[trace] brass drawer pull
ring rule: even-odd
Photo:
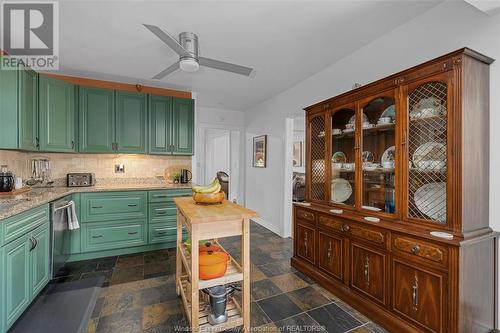
[[[370,262],[369,257],[367,254],[365,257],[364,269],[364,273],[366,284],[369,284],[370,280],[369,273],[369,268]]]
[[[411,248],[411,252],[414,254],[419,254],[421,249],[420,250],[420,246],[418,244],[414,244]]]
[[[313,221],[315,217],[313,213],[308,212],[300,210],[297,212],[298,217],[306,220]]]
[[[344,232],[348,232],[350,230],[350,226],[346,224],[343,224],[342,227],[342,231]]]
[[[413,310],[416,311],[417,311],[418,307],[418,288],[419,288],[418,284],[418,280],[417,276],[415,276],[412,283],[412,300]]]

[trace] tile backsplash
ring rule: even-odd
[[[191,170],[191,156],[164,156],[133,154],[75,154],[24,152],[0,150],[0,165],[8,165],[9,170],[13,171],[17,176],[27,180],[31,175],[31,167],[30,160],[34,158],[46,158],[50,160],[52,176],[53,179],[66,178],[66,173],[83,172],[89,172],[95,174],[97,181],[100,179],[119,178],[147,178],[161,176],[168,176],[168,174],[185,168]],[[125,173],[115,173],[115,164],[124,164],[125,168]]]

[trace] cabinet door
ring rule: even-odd
[[[3,269],[5,274],[2,288],[4,296],[2,305],[3,309],[3,316],[6,327],[10,327],[23,312],[29,304],[31,299],[30,272],[30,249],[32,244],[29,235],[21,237],[5,246],[3,255],[4,257],[4,264]]]
[[[364,247],[355,243],[351,243],[351,287],[362,293],[383,304],[386,304],[386,255],[382,253]]]
[[[0,70],[0,107],[2,118],[2,124],[9,124],[9,126],[2,126],[2,130],[0,132],[0,149],[18,149],[18,79],[19,77],[17,68],[12,68],[12,70]],[[3,57],[0,58],[3,62]]]
[[[172,154],[171,144],[172,146],[172,98],[165,96],[157,96],[149,95],[149,138],[149,152],[152,154]]]
[[[34,244],[34,248],[31,253],[31,290],[33,298],[43,289],[50,279],[50,252],[49,248],[50,246],[49,225],[47,220],[47,223],[39,227],[32,232],[32,237]]]
[[[147,126],[146,121],[147,117],[146,110],[146,95],[143,94],[117,91],[116,96],[116,151],[123,153],[147,153],[146,140],[146,130]]]
[[[393,309],[394,311],[434,332],[444,332],[445,323],[444,322],[444,306],[446,303],[444,292],[445,277],[441,274],[432,272],[422,269],[394,260],[393,263]]]
[[[172,150],[174,155],[194,155],[194,109],[193,100],[189,99],[173,98],[172,139]]]
[[[404,100],[406,104],[406,124],[403,136],[407,136],[407,144],[405,148],[405,159],[402,166],[406,168],[404,183],[408,186],[404,197],[406,218],[412,222],[430,224],[434,226],[440,225],[451,229],[451,218],[450,213],[454,210],[450,206],[453,202],[448,194],[452,192],[452,182],[448,182],[448,176],[453,170],[453,162],[450,155],[451,150],[449,142],[454,137],[452,119],[454,112],[451,108],[453,104],[451,73],[443,73],[411,84],[404,87]]]
[[[39,114],[40,150],[44,151],[63,152],[75,152],[75,128],[76,124],[75,113],[75,89],[74,85],[59,80],[41,76],[39,80]]]
[[[324,232],[320,231],[319,234],[319,256],[318,261],[319,267],[335,277],[336,278],[342,281],[343,279],[343,264],[344,258],[343,243],[343,239],[341,238],[325,234]]]
[[[327,172],[330,167],[330,159],[327,155],[326,130],[326,124],[325,115],[322,114],[308,119],[307,129],[306,127],[307,136],[306,141],[308,145],[305,152],[309,152],[310,160],[308,159],[306,163],[306,177],[308,177],[306,184],[306,193],[308,197],[307,200],[318,202],[323,202],[327,200],[327,191],[330,191],[331,187],[327,183]]]
[[[79,152],[102,153],[106,153],[113,152],[113,145],[115,136],[114,127],[115,120],[114,111],[114,91],[110,90],[94,88],[81,87],[79,97]]]
[[[25,150],[37,150],[39,145],[38,128],[38,88],[37,84],[38,76],[35,72],[28,69],[19,70],[19,96],[18,94],[19,102],[19,148]]]
[[[315,258],[314,254],[315,248],[315,229],[299,224],[297,224],[296,231],[296,255],[314,264],[315,262]]]

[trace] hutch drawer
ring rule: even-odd
[[[365,226],[355,223],[349,224],[346,232],[352,237],[364,242],[369,243],[370,245],[386,249],[388,248],[388,241],[390,233],[386,230],[381,229],[377,229]]]
[[[316,215],[314,212],[310,211],[300,208],[296,208],[296,218],[297,218],[305,222],[308,222],[313,224],[315,223]]]
[[[448,248],[437,244],[427,242],[407,236],[397,235],[393,235],[392,248],[395,254],[405,257],[410,257],[419,260],[420,262],[438,264],[446,268],[448,264]]]
[[[342,220],[341,219],[325,215],[320,215],[318,219],[318,226],[337,232],[342,233],[344,232],[344,229],[347,224]]]
[[[350,284],[353,289],[384,305],[387,303],[387,299],[386,295],[387,277],[386,273],[387,269],[387,255],[383,253],[373,250],[353,242],[350,247],[351,269]]]

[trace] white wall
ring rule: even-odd
[[[283,201],[284,189],[284,180],[283,176],[285,151],[285,119],[292,116],[308,105],[339,94],[350,89],[354,82],[368,83],[413,66],[465,46],[500,60],[500,15],[488,16],[462,1],[450,1],[442,4],[419,16],[353,53],[320,72],[276,96],[246,111],[246,202],[246,206],[259,212],[264,224],[283,234],[285,223],[292,223],[288,219],[284,221]],[[500,150],[492,144],[491,148],[490,197],[490,224],[495,230],[500,230],[500,211],[494,209],[495,205],[500,199],[500,175],[493,171],[500,161]],[[500,108],[500,63],[494,62],[491,67],[491,142],[500,142],[500,132],[493,127],[500,123],[500,113],[496,111]],[[252,136],[268,134],[268,166],[264,169],[251,168],[251,154]]]
[[[196,172],[197,177],[194,182],[202,183],[206,183],[212,180],[205,179],[205,132],[210,129],[222,129],[230,131],[230,151],[231,161],[230,184],[231,200],[235,199],[240,203],[245,203],[244,150],[245,117],[243,112],[223,109],[198,106],[196,110],[197,111],[196,126],[196,155],[193,164],[193,168]]]

